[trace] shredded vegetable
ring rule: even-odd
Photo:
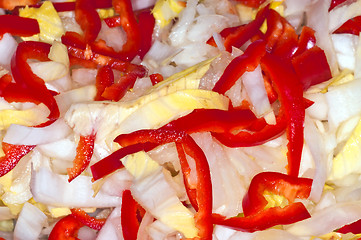
[[[361,239],[361,85],[360,72],[361,54],[361,1],[331,0],[102,0],[1,0],[0,9],[0,239],[71,239],[100,240],[105,239],[146,240],[199,239],[205,240],[266,239],[308,240],[319,239]]]

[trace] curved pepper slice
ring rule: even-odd
[[[352,18],[347,21],[336,30],[335,29],[334,33],[347,33],[355,35],[359,35],[359,34],[361,31],[361,16],[359,16]]]
[[[89,216],[85,211],[79,208],[73,208],[75,209],[71,209],[71,215],[80,222],[84,225],[89,227],[95,230],[100,230],[103,226],[105,223],[106,219],[98,219],[94,217]]]
[[[79,229],[84,226],[82,223],[71,214],[70,214],[57,222],[51,232],[48,239],[51,240],[80,240],[77,237]]]
[[[110,86],[114,83],[114,74],[110,66],[103,66],[98,69],[98,70],[96,78],[96,83],[97,93],[94,100],[97,101],[103,100],[105,99],[102,95],[105,89]]]
[[[84,37],[86,42],[89,43],[93,42],[96,39],[101,28],[101,21],[99,16],[96,10],[95,1],[96,0],[76,0],[75,7],[75,18],[77,22],[80,26],[84,33]]]
[[[73,161],[73,166],[72,168],[68,168],[67,170],[69,177],[68,181],[70,182],[73,180],[83,172],[88,166],[92,157],[93,153],[95,138],[95,134],[90,134],[92,135],[84,136],[80,136],[79,142],[76,151],[76,156],[74,160]]]
[[[202,150],[192,138],[190,135],[182,131],[178,131],[162,129],[156,129],[154,130],[141,130],[126,134],[119,135],[114,141],[125,147],[137,144],[148,143],[160,145],[172,142],[176,143],[182,171],[185,176],[184,180],[188,189],[187,192],[193,206],[197,211],[195,215],[195,220],[196,226],[199,230],[199,238],[204,239],[212,239],[213,226],[211,218],[212,214],[212,186],[209,167],[205,154]],[[189,178],[188,179],[190,169],[188,161],[185,156],[186,154],[194,159],[197,176],[197,182],[192,184]],[[191,190],[192,194],[189,194],[189,190]]]
[[[19,88],[26,89],[28,93],[33,95],[33,98],[45,104],[49,108],[50,112],[49,117],[48,115],[49,120],[47,124],[51,123],[57,119],[58,119],[60,114],[58,106],[53,96],[51,91],[48,90],[43,80],[33,73],[27,61],[29,59],[36,59],[42,61],[47,61],[51,45],[46,43],[38,42],[28,41],[19,43],[16,51],[11,60],[11,69],[13,77],[15,81]]]
[[[266,199],[263,194],[267,191],[277,195],[282,195],[287,198],[288,202],[294,202],[295,198],[305,199],[308,198],[311,190],[312,183],[312,179],[306,178],[299,178],[291,176],[277,172],[262,172],[253,177],[248,190],[243,200],[242,204],[244,215],[247,216],[255,214],[261,211],[265,208],[268,203]]]
[[[266,43],[262,40],[258,40],[249,45],[243,54],[233,59],[227,67],[224,72],[220,78],[217,82],[212,90],[221,94],[223,94],[232,87],[237,80],[247,71],[253,71],[259,64],[261,59],[264,55],[266,51]]]
[[[350,233],[356,234],[360,234],[361,232],[361,219],[357,221],[350,224],[346,225],[341,228],[337,230],[337,232],[345,234]]]
[[[122,229],[124,240],[135,240],[137,239],[137,235],[139,228],[139,222],[137,216],[137,203],[132,196],[130,190],[125,190],[122,195],[121,217],[121,221]]]
[[[4,176],[6,174],[10,171],[17,165],[21,158],[28,154],[31,150],[35,148],[35,145],[15,145],[4,142],[2,142],[2,148],[5,154],[5,156],[1,158],[0,159],[0,177]]]
[[[283,108],[287,126],[286,130],[288,142],[288,151],[287,155],[288,163],[288,174],[292,176],[298,176],[303,146],[304,138],[303,130],[305,114],[305,106],[303,98],[303,88],[298,78],[289,62],[283,60],[276,56],[270,54],[266,54],[261,61],[262,68],[272,81],[278,94],[282,109]]]
[[[2,34],[9,33],[13,35],[27,37],[37,34],[40,32],[39,25],[36,19],[26,18],[14,15],[0,15],[0,36],[4,35]]]

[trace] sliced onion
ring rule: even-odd
[[[12,219],[16,217],[16,216],[12,214],[9,208],[5,206],[1,206],[3,207],[0,207],[0,221]]]
[[[361,218],[361,204],[360,200],[355,202],[338,203],[329,207],[316,212],[312,213],[312,218],[307,219],[296,223],[287,229],[287,231],[295,235],[302,236],[320,236],[331,232],[347,224],[349,224],[358,220]]]
[[[14,124],[9,127],[6,133],[3,141],[7,143],[19,145],[36,145],[50,143],[64,138],[70,134],[71,130],[64,120],[59,119],[52,124],[46,127],[41,128],[33,127],[28,127]]]
[[[33,171],[31,183],[31,191],[35,200],[44,204],[59,207],[70,207],[74,208],[81,207],[114,207],[119,205],[121,201],[121,198],[116,196],[110,196],[106,194],[101,190],[94,197],[94,192],[92,188],[92,184],[91,177],[80,175],[71,182],[69,184],[67,175],[61,175],[53,173],[48,169],[44,167],[40,167],[38,171]]]
[[[14,239],[31,240],[38,239],[43,227],[44,227],[47,222],[47,216],[39,209],[33,205],[27,202],[26,202],[23,207],[17,220],[14,231]]]
[[[17,43],[15,39],[13,38],[11,34],[7,33],[5,33],[0,41],[0,53],[1,51],[0,58],[0,65],[9,70],[10,68],[10,64],[12,57],[15,52],[17,47]]]
[[[46,61],[44,62],[34,62],[29,64],[33,72],[34,73],[46,82],[52,81],[63,77],[68,73],[68,69],[67,66],[61,63],[53,61]]]
[[[84,86],[92,84],[95,84],[97,72],[97,69],[79,68],[72,70],[72,80],[80,86]]]
[[[332,9],[329,14],[329,32],[333,32],[348,20],[354,17],[361,15],[361,1],[356,1],[356,2],[346,5]]]
[[[123,235],[121,223],[121,209],[119,205],[118,207],[114,208],[112,212],[108,217],[105,223],[102,228],[99,232],[97,236],[96,240],[102,240],[119,239],[123,239]]]
[[[335,49],[338,63],[341,70],[346,69],[348,69],[354,71],[355,69],[355,55],[356,49],[358,42],[358,36],[351,34],[333,34],[332,37],[333,44]]]

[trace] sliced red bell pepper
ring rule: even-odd
[[[39,25],[37,21],[37,20],[29,18],[22,17],[14,15],[0,15],[0,35],[2,39],[3,34],[8,33],[12,34],[13,35],[27,37],[40,33]]]
[[[231,52],[233,47],[239,48],[243,46],[246,42],[259,33],[259,30],[266,18],[269,12],[269,5],[267,5],[267,6],[261,9],[257,14],[255,20],[245,25],[240,26],[239,28],[232,33],[227,36],[224,41],[224,45],[227,51]]]
[[[231,132],[234,130],[239,130],[247,127],[253,123],[257,119],[253,112],[249,109],[237,109],[225,111],[226,110],[212,109],[195,109],[189,114],[175,120],[164,126],[163,128],[167,128],[174,129],[187,132],[189,134],[195,132],[209,131],[210,132]]]
[[[337,6],[345,2],[347,0],[332,0],[330,6],[329,11],[330,11]]]
[[[226,226],[233,229],[246,232],[252,232],[264,230],[278,225],[285,225],[294,223],[311,217],[311,216],[303,204],[299,202],[295,202],[283,208],[279,207],[268,208],[257,213],[246,217],[236,217],[226,218],[223,216],[217,214],[213,214],[213,223],[216,224]]]
[[[6,155],[0,158],[0,177],[4,176],[6,174],[14,168],[18,163],[21,159],[23,157],[27,154],[33,149],[35,148],[35,145],[17,145],[11,144],[4,142],[2,142],[2,147],[3,151]]]
[[[157,73],[153,74],[152,74],[149,76],[152,83],[152,85],[154,85],[164,80],[163,76],[161,74]]]
[[[135,82],[137,79],[137,75],[130,73],[126,75],[121,77],[117,82],[105,88],[102,94],[102,97],[109,100],[115,101],[119,101],[127,92],[130,89],[134,86]]]
[[[27,61],[29,59],[36,59],[42,61],[47,61],[51,45],[46,43],[29,41],[19,43],[19,44],[15,53],[12,58],[11,63],[11,69],[13,77],[16,82],[20,88],[27,89],[28,92],[33,95],[33,98],[45,104],[49,108],[50,112],[48,118],[50,123],[54,121],[59,118],[59,109],[57,104],[53,96],[51,91],[48,90],[43,80],[33,73]]]
[[[299,178],[276,172],[262,172],[253,177],[248,190],[242,202],[243,210],[245,216],[249,216],[257,213],[261,211],[265,208],[268,203],[266,199],[263,194],[267,191],[274,194],[284,196],[292,204],[296,198],[304,199],[308,198],[311,190],[312,183],[312,179],[306,178]]]
[[[244,5],[249,6],[247,7],[257,8],[261,6],[266,0],[235,0],[238,2],[242,3]]]
[[[292,64],[302,84],[304,90],[306,90],[311,86],[321,83],[328,80],[332,78],[332,74],[325,54],[323,50],[316,46],[309,49],[298,55],[292,58]]]
[[[263,70],[271,79],[278,94],[281,105],[284,111],[287,126],[286,133],[287,131],[288,146],[287,144],[288,150],[287,156],[288,162],[288,173],[292,176],[298,176],[304,140],[303,130],[305,114],[305,109],[303,97],[303,89],[298,77],[294,71],[291,64],[289,62],[285,61],[278,57],[267,53],[261,60],[261,65]]]
[[[73,166],[72,168],[68,168],[67,170],[69,177],[68,181],[70,182],[73,180],[83,172],[88,166],[92,157],[93,153],[95,138],[96,138],[95,134],[91,134],[91,135],[84,136],[80,136],[79,142],[76,151],[76,155],[74,160],[73,161]]]
[[[97,37],[99,32],[100,32],[101,26],[101,21],[99,16],[96,10],[95,0],[76,0],[75,7],[75,18],[77,22],[80,26],[84,33],[84,37],[86,42],[89,43],[94,42]]]
[[[358,36],[361,31],[361,16],[357,16],[347,21],[336,30],[335,29],[334,33],[347,33],[351,34],[356,35]]]
[[[137,203],[132,196],[130,190],[125,190],[122,195],[121,217],[121,221],[122,229],[124,240],[136,240],[139,228],[139,222],[137,216]]]
[[[12,10],[16,7],[19,6],[23,6],[35,4],[41,0],[0,0],[0,8],[2,8],[8,10]]]
[[[85,211],[79,208],[74,208],[72,209],[71,210],[71,215],[80,222],[84,225],[95,230],[100,230],[103,226],[105,223],[106,219],[98,219],[94,217],[89,216]]]
[[[96,83],[97,93],[94,100],[97,101],[103,100],[105,99],[102,95],[105,89],[110,86],[114,83],[114,74],[111,68],[111,67],[106,65],[99,68],[97,74],[96,79]]]
[[[125,147],[122,148],[114,152],[113,153],[94,164],[90,167],[92,172],[93,180],[94,181],[95,181],[115,171],[124,167],[124,166],[120,160],[121,159],[126,156],[143,150],[144,151],[149,151],[157,146],[158,145],[146,143],[141,143],[143,144],[136,144]]]
[[[51,240],[80,240],[77,237],[79,229],[84,226],[82,223],[71,214],[61,219],[56,223],[51,232],[48,239]]]
[[[211,221],[212,207],[212,186],[208,162],[202,150],[191,137],[191,136],[182,131],[178,131],[162,129],[157,129],[153,130],[141,130],[127,134],[119,135],[114,141],[119,143],[121,146],[125,147],[141,143],[163,144],[173,142],[177,144],[177,149],[181,164],[182,172],[184,171],[186,185],[188,189],[187,192],[194,207],[197,211],[195,218],[196,226],[199,230],[199,238],[204,239],[212,239],[213,226]],[[197,182],[192,184],[189,178],[188,179],[190,169],[188,161],[185,156],[186,154],[194,159],[196,168],[197,178]],[[189,194],[190,188],[192,193]]]
[[[351,233],[356,234],[360,234],[361,232],[361,219],[359,220],[354,222],[350,224],[346,225],[341,228],[336,231],[343,234]]]
[[[96,43],[92,44],[92,49],[96,52],[105,55],[121,59],[122,60],[130,61],[137,55],[141,45],[141,32],[133,11],[131,1],[129,0],[114,0],[112,1],[115,11],[120,15],[108,19],[104,19],[105,23],[110,27],[114,27],[121,26],[127,35],[127,39],[126,43],[122,46],[122,50],[119,52],[115,52],[112,48],[108,47],[103,43],[100,44]]]
[[[304,52],[309,49],[313,48],[316,44],[316,38],[314,34],[315,32],[312,28],[305,26],[304,26],[299,37],[297,49],[295,53],[294,52],[293,57],[298,55]]]
[[[225,39],[231,34],[238,30],[239,32],[238,28],[241,28],[245,26],[234,26],[236,27],[231,27],[223,29],[220,33],[220,34],[223,40],[224,39]],[[217,46],[216,42],[215,42],[213,37],[212,37],[207,41],[207,45],[208,44],[212,46],[217,47]]]
[[[253,71],[259,64],[261,59],[264,55],[266,51],[265,48],[265,42],[262,40],[257,40],[248,46],[248,47],[243,54],[233,59],[227,67],[222,75],[215,85],[213,91],[223,94],[231,88],[238,79],[240,77],[247,71]]]
[[[153,36],[153,32],[155,25],[155,19],[153,15],[149,9],[142,11],[138,14],[137,13],[138,23],[139,29],[141,29],[140,33],[141,37],[140,43],[140,47],[138,51],[138,54],[141,59],[143,59],[145,55],[149,50],[152,44]]]

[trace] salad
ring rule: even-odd
[[[0,2],[1,11],[0,20],[0,136],[1,140],[0,179],[0,239],[123,239],[127,240],[196,239],[232,240],[237,239],[286,239],[290,240],[321,239],[361,239],[361,1],[357,0],[144,0],[78,0],[74,1],[4,0]]]

